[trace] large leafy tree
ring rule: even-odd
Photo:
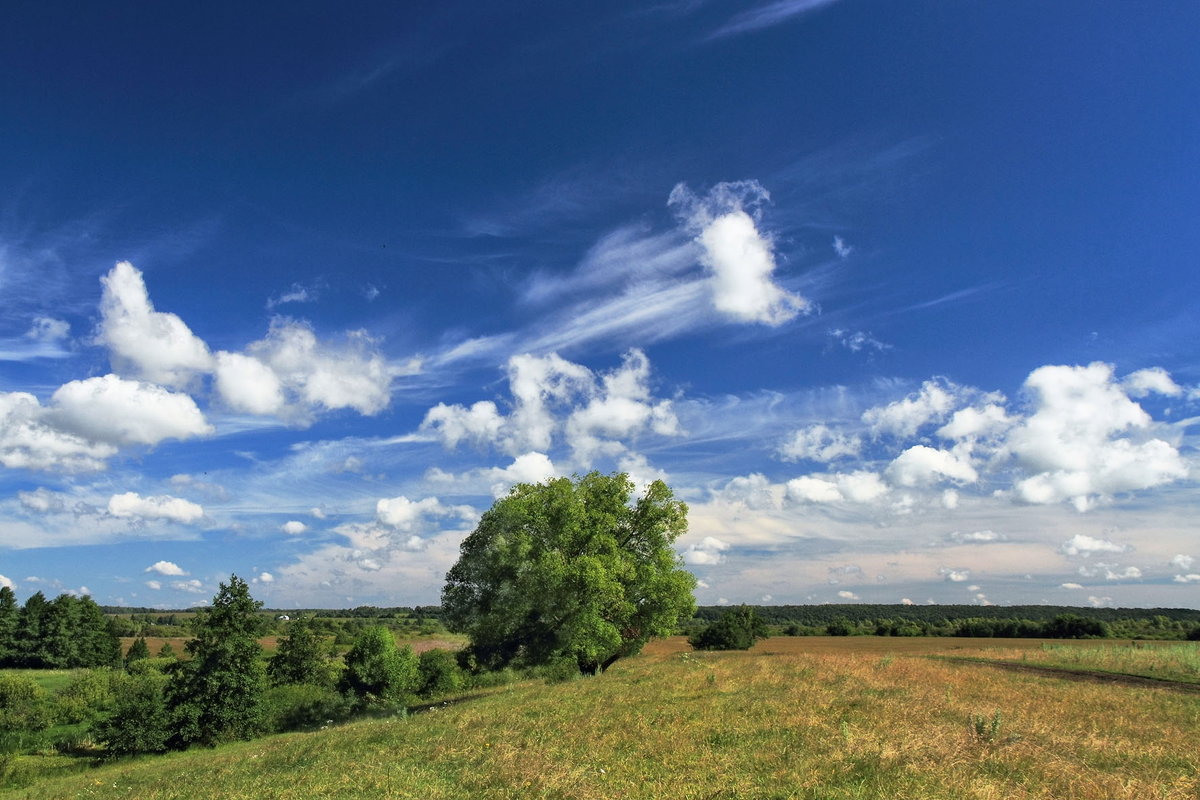
[[[398,649],[393,635],[386,627],[376,626],[365,630],[345,656],[345,670],[342,675],[339,688],[353,699],[358,706],[365,706],[407,702],[421,685],[417,658],[408,644]]]
[[[305,616],[289,622],[286,636],[279,640],[277,650],[267,667],[267,674],[273,685],[304,684],[327,686],[332,683],[330,664],[321,638],[314,629],[312,616]]]
[[[252,738],[262,732],[264,725],[261,699],[265,686],[265,672],[260,659],[261,647],[257,640],[263,628],[263,619],[256,613],[262,604],[251,597],[245,581],[232,574],[228,584],[222,583],[211,607],[201,611],[196,624],[196,637],[184,646],[191,659],[179,664],[166,687],[166,705],[170,712],[172,732],[167,745],[181,749],[193,743],[212,745],[225,741]]]
[[[651,637],[669,635],[681,619],[693,614],[695,578],[683,567],[671,544],[686,531],[687,508],[662,481],[655,481],[637,502],[630,501],[634,486],[625,473],[606,475],[594,471],[582,477],[519,485],[483,515],[476,530],[462,542],[459,560],[448,573],[441,600],[451,629],[470,636],[470,653],[484,666],[545,663],[570,658],[586,673],[603,671],[619,658],[637,653]]]

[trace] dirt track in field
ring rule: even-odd
[[[1013,662],[960,657],[945,656],[938,659],[956,663],[992,667],[1014,671],[1035,674],[1084,682],[1117,684],[1131,686],[1157,688],[1189,693],[1200,694],[1200,684],[1174,680],[1087,670],[1078,670]]]

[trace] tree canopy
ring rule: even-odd
[[[671,545],[687,529],[687,508],[662,481],[654,481],[639,500],[631,503],[632,483],[624,473],[609,475],[593,472],[582,477],[553,479],[541,484],[520,484],[490,508],[461,546],[459,559],[449,572],[441,599],[449,628],[470,636],[470,653],[481,665],[538,664],[570,658],[585,672],[603,671],[619,658],[637,653],[651,637],[669,635],[680,621],[693,613],[695,577],[685,570]]]

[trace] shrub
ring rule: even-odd
[[[715,622],[689,639],[689,643],[696,650],[745,650],[750,648],[758,638],[767,638],[768,634],[765,622],[758,617],[754,610],[745,605],[726,612]]]
[[[115,674],[107,669],[77,671],[66,686],[58,692],[54,699],[56,718],[59,723],[76,724],[93,720],[109,710],[113,700],[112,685]]]
[[[409,701],[421,685],[416,656],[410,647],[397,648],[392,633],[385,626],[366,629],[345,657],[345,668],[338,687],[358,706],[402,704]]]
[[[91,730],[93,737],[113,755],[124,755],[166,751],[169,718],[164,697],[164,690],[167,678],[154,670],[146,670],[136,674],[118,675],[113,679],[113,713],[93,724]]]
[[[30,678],[13,675],[0,675],[0,731],[39,731],[48,727],[52,720],[51,706],[46,691]]]
[[[455,654],[445,649],[435,648],[421,654],[418,661],[418,667],[421,683],[420,694],[427,697],[454,693],[462,688],[464,675],[458,665]]]
[[[310,684],[288,684],[270,688],[264,693],[263,700],[264,711],[269,729],[275,732],[281,732],[316,727],[331,721],[339,721],[348,717],[351,710],[349,701],[334,689]]]

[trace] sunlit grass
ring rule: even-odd
[[[1175,643],[1131,641],[1119,643],[1105,642],[1086,647],[1060,643],[1045,643],[1037,650],[1021,650],[1003,649],[978,653],[981,657],[1020,662],[1031,665],[1139,676],[1158,679],[1200,683],[1200,643],[1193,642]]]
[[[5,796],[163,798],[198,796],[232,798],[388,797],[405,798],[723,798],[1036,798],[1139,800],[1194,800],[1200,789],[1200,697],[1170,691],[1074,682],[884,652],[780,652],[781,642],[745,653],[692,653],[674,639],[618,664],[604,676],[561,684],[522,683],[409,719],[370,720],[307,734],[290,734],[219,748],[116,763],[79,775],[44,781]],[[977,735],[972,718],[993,719],[1001,712],[993,737]]]

